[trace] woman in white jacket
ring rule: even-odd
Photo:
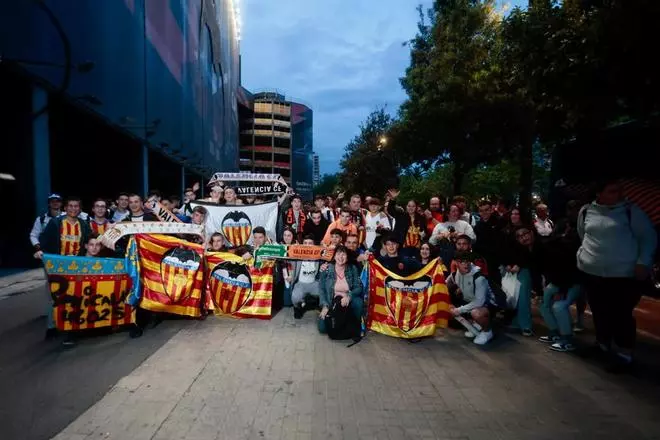
[[[471,225],[467,222],[460,219],[460,209],[455,205],[451,205],[448,215],[448,220],[442,223],[437,224],[433,231],[432,235],[429,241],[436,246],[441,239],[447,239],[454,241],[459,235],[466,235],[470,237],[473,244],[477,238]]]
[[[648,281],[657,245],[657,236],[653,225],[648,217],[641,209],[624,198],[622,185],[618,182],[609,180],[598,185],[596,200],[582,208],[578,216],[577,229],[582,242],[577,254],[577,265],[584,275],[584,284],[596,331],[596,353],[613,353],[611,371],[617,372],[629,369],[632,364],[632,357],[636,336],[636,325],[633,312],[641,297],[644,282]],[[616,344],[618,350],[613,352],[612,341]]]

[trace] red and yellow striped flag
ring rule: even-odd
[[[241,318],[251,318],[270,319],[272,315],[272,301],[274,261],[270,260],[263,261],[260,269],[246,263],[243,258],[230,253],[207,253],[206,259],[208,278],[208,291],[213,303],[213,309],[217,315],[228,315]]]
[[[61,331],[74,331],[104,327],[116,327],[135,323],[134,309],[125,302],[131,287],[131,279],[127,274],[124,259],[88,257],[80,257],[45,254],[43,259],[53,303],[55,327]]]
[[[441,265],[437,258],[415,274],[405,277],[401,277],[387,270],[377,260],[369,261],[369,284],[368,329],[390,336],[404,338],[416,338],[433,336],[437,327],[446,328],[450,317],[449,314],[450,300]]]
[[[187,316],[197,317],[201,315],[202,296],[204,283],[203,246],[182,240],[171,236],[139,234],[135,238],[138,250],[141,282],[143,289],[140,307],[152,311],[169,313]]]

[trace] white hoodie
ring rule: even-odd
[[[623,202],[613,206],[604,206],[594,202],[583,207],[579,213],[577,229],[582,240],[582,244],[577,253],[578,268],[585,273],[596,276],[610,278],[633,278],[636,265],[652,266],[657,245],[657,235],[652,223],[644,211],[635,205],[628,202]]]
[[[474,275],[480,271],[480,268],[475,265],[471,264],[470,273],[462,274],[459,270],[449,276],[447,280],[448,284],[453,283],[461,290],[464,301],[469,303],[457,308],[461,314],[470,312],[474,309],[487,306],[490,301],[491,291],[487,280],[485,276],[480,276],[475,279]]]

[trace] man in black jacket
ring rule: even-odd
[[[492,201],[484,200],[479,203],[479,213],[481,218],[474,228],[475,235],[477,236],[477,240],[473,247],[474,251],[482,256],[486,261],[489,268],[489,277],[491,281],[499,284],[501,280],[501,276],[498,268],[502,263],[502,257],[501,252],[505,244],[504,235],[502,231],[502,221],[494,211]]]
[[[315,246],[316,245],[320,245],[324,237],[328,227],[329,223],[324,219],[323,215],[320,210],[314,209],[311,213],[311,221],[307,221],[304,226],[304,236],[311,235],[313,236]]]

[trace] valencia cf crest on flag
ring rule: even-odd
[[[228,242],[234,247],[246,245],[252,233],[252,225],[249,217],[243,211],[233,211],[226,214],[226,215],[222,221],[222,233]]]
[[[425,275],[417,279],[395,279],[389,276],[385,280],[385,290],[386,304],[396,323],[397,327],[406,333],[418,327],[428,308],[430,302],[431,292],[429,288],[432,281],[429,275]]]
[[[209,287],[212,295],[221,311],[226,314],[232,314],[238,311],[246,304],[250,297],[252,290],[252,283],[250,273],[247,266],[238,262],[226,261],[215,266],[210,275],[209,282]]]
[[[367,327],[376,332],[390,336],[409,339],[433,336],[437,327],[443,328],[447,326],[449,315],[450,300],[441,265],[439,260],[435,259],[421,270],[416,273],[406,277],[400,276],[386,269],[377,260],[370,260],[366,269],[368,290],[369,294]]]
[[[173,303],[177,303],[187,298],[192,294],[193,288],[201,260],[200,256],[193,250],[184,248],[176,247],[167,252],[161,262],[161,275],[165,293]]]

